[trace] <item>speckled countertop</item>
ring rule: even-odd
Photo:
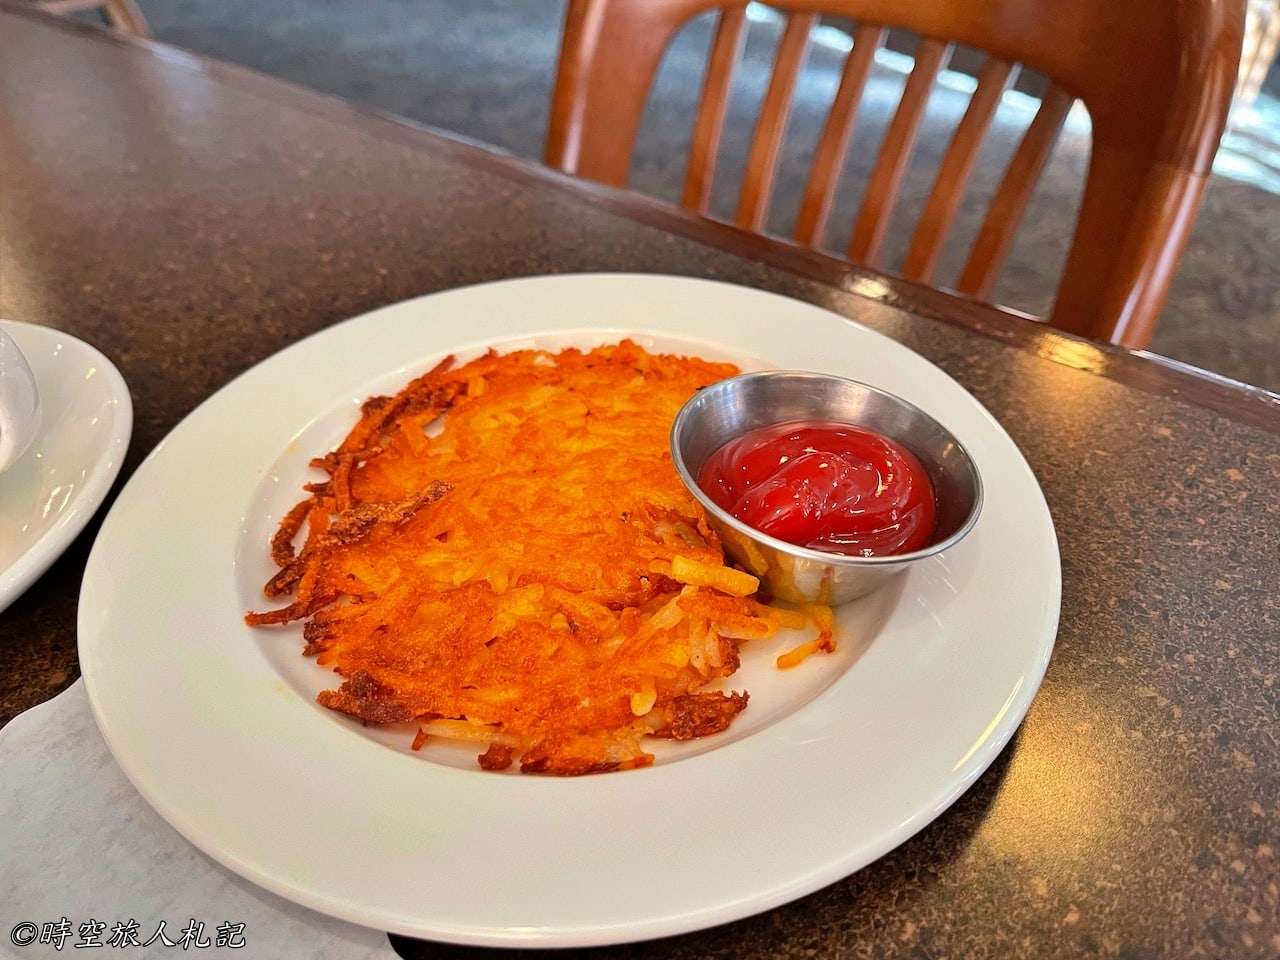
[[[601,954],[691,957],[1244,957],[1280,955],[1280,776],[1277,680],[1280,663],[1280,414],[1263,399],[1051,334],[1019,332],[993,312],[935,296],[913,306],[899,288],[881,283],[879,300],[843,291],[787,249],[742,239],[737,253],[687,219],[664,230],[653,213],[627,214],[625,198],[538,181],[418,131],[158,47],[122,44],[0,8],[0,315],[61,327],[97,345],[120,367],[133,392],[137,423],[124,477],[186,412],[236,374],[307,333],[374,307],[440,289],[504,277],[562,271],[651,271],[713,277],[777,291],[839,311],[912,347],[958,379],[995,414],[1024,452],[1043,486],[1060,536],[1064,581],[1061,629],[1045,682],[1018,735],[983,778],[929,829],[857,875],[786,907],[712,931]],[[49,697],[76,679],[75,598],[93,527],[0,620],[0,720]],[[396,942],[406,955],[464,955],[471,950]],[[868,291],[867,275],[849,272],[842,285]]]

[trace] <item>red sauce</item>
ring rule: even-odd
[[[795,421],[757,429],[724,445],[709,458],[699,474],[698,484],[717,505],[752,527],[781,540],[814,549],[865,557],[906,553],[925,546],[934,530],[936,502],[929,476],[913,453],[889,438],[855,426],[829,421]]]

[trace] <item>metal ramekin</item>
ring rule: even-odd
[[[838,605],[865,595],[911,566],[956,545],[974,527],[982,506],[982,484],[977,468],[963,446],[946,428],[912,404],[882,390],[848,379],[806,372],[772,371],[740,375],[699,390],[679,411],[671,430],[671,453],[680,478],[707,513],[730,555],[745,569],[760,577],[774,597],[787,601]],[[696,478],[708,458],[725,443],[759,427],[799,420],[837,421],[867,428],[897,441],[914,453],[931,476],[938,504],[935,532],[928,546],[909,553],[885,557],[862,558],[816,550],[784,542],[760,532],[725,512],[697,485]]]

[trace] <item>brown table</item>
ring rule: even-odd
[[[940,820],[873,866],[802,901],[721,929],[604,954],[690,957],[1242,957],[1280,954],[1280,765],[1277,760],[1280,641],[1280,397],[1157,361],[1062,336],[1014,315],[914,286],[700,219],[637,196],[591,186],[375,113],[153,43],[120,41],[94,29],[52,20],[0,1],[0,315],[61,327],[97,345],[117,363],[133,390],[137,425],[123,476],[195,405],[239,372],[311,331],[375,307],[432,291],[504,277],[566,271],[652,271],[713,277],[781,292],[840,312],[903,342],[955,376],[1002,421],[1043,483],[1061,541],[1064,589],[1060,637],[1043,686],[1020,732],[986,775]],[[0,620],[0,721],[55,694],[76,679],[75,599],[93,528]],[[397,941],[406,955],[447,955],[455,949]]]

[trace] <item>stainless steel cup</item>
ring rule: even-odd
[[[678,475],[705,510],[729,553],[741,566],[762,579],[774,597],[789,601],[838,605],[865,595],[908,568],[955,545],[973,528],[982,507],[982,483],[975,465],[959,441],[941,424],[910,403],[884,391],[853,380],[807,372],[771,371],[736,376],[700,390],[678,413],[671,432],[671,452]],[[713,502],[695,481],[708,457],[726,443],[756,428],[799,420],[829,420],[861,426],[895,440],[915,454],[929,474],[937,499],[936,527],[929,545],[913,552],[886,557],[863,558],[810,549],[773,538],[736,519]]]

